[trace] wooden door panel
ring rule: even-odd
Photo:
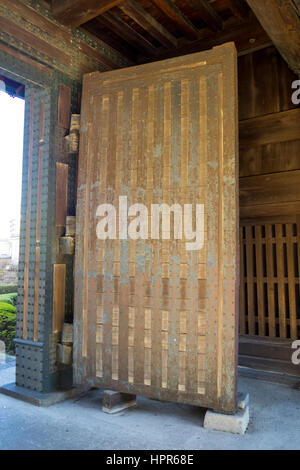
[[[237,146],[237,93],[236,52],[233,44],[227,44],[207,52],[111,72],[89,74],[84,77],[79,168],[75,281],[75,355],[74,360],[75,380],[77,384],[88,383],[105,388],[233,412],[236,406],[237,298]],[[106,203],[113,204],[119,214],[119,196],[128,197],[128,206],[140,202],[150,209],[151,204],[204,204],[204,245],[199,251],[186,251],[185,240],[129,239],[99,240],[96,235],[98,205]],[[152,221],[149,215],[149,228]]]

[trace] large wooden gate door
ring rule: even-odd
[[[89,74],[84,77],[78,191],[75,284],[75,384],[88,383],[99,387],[233,412],[236,406],[237,342],[237,284],[236,280],[238,215],[237,208],[237,61],[235,47],[230,43],[207,52],[111,72]],[[159,239],[151,239],[151,204],[172,204],[192,204],[195,213],[197,204],[204,206],[204,224],[197,235],[205,240],[200,250],[187,251],[186,239],[174,239],[173,233],[175,214],[171,224],[171,240],[166,239],[166,227]],[[128,208],[138,202],[148,209],[148,240],[143,229],[135,239],[127,237],[126,224],[132,222],[119,207],[120,196],[127,197]],[[114,205],[116,212],[116,239],[100,240],[95,233],[100,220],[98,206],[104,203]]]

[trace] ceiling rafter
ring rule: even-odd
[[[118,6],[123,12],[137,23],[144,29],[154,38],[158,41],[163,45],[167,47],[177,47],[177,39],[170,33],[152,16],[145,10],[144,10],[136,0],[126,0]]]
[[[145,2],[141,0],[52,0],[54,12],[59,21],[72,27],[78,24],[124,55],[129,61],[136,63],[147,62],[204,50],[227,41],[235,41],[240,53],[246,53],[250,50],[257,50],[271,43],[270,38],[258,21],[249,7],[250,3],[258,0],[223,0],[217,4],[211,0],[190,0],[185,9],[179,1],[175,0],[154,0]],[[298,19],[296,6],[300,0],[271,0],[283,4],[288,3],[294,14]],[[233,16],[227,16],[229,8]]]
[[[120,4],[122,0],[52,0],[52,12],[55,19],[66,26],[73,28],[78,27],[108,10]]]
[[[97,18],[96,20],[101,27],[105,26],[106,27],[112,29],[112,31],[122,38],[128,43],[132,45],[135,49],[139,49],[146,52],[151,56],[155,56],[156,52],[156,48],[145,38],[130,25],[124,21],[113,12],[107,12]]]
[[[166,49],[158,47],[156,59],[160,60],[192,53],[203,51],[222,44],[226,42],[235,41],[239,53],[252,50],[257,50],[261,48],[269,46],[272,44],[269,37],[262,28],[256,18],[253,18],[251,22],[241,24],[240,20],[233,17],[226,21],[223,31],[215,34],[207,28],[202,31],[202,38],[192,42],[183,44],[175,48]],[[252,43],[248,40],[251,38],[256,38],[256,42]],[[140,63],[145,62],[145,57],[140,57]]]
[[[198,39],[200,35],[199,31],[196,27],[181,11],[176,5],[175,3],[170,0],[153,0],[153,3],[167,16],[183,31],[185,32],[188,38],[192,39]]]
[[[247,19],[249,16],[250,11],[247,5],[244,0],[228,0],[229,4],[229,6],[234,15],[240,18],[241,19]]]
[[[105,25],[105,31],[102,24],[99,20],[103,17],[101,15],[85,24],[83,28],[81,27],[84,31],[87,31],[98,39],[99,39],[116,51],[120,53],[127,61],[128,65],[136,63],[136,55],[138,50],[131,47],[132,46],[128,47],[128,43],[124,41],[120,41],[120,37],[113,34],[112,30],[107,28],[107,25]]]
[[[206,24],[214,31],[219,31],[223,29],[223,21],[221,17],[217,11],[213,7],[211,3],[207,0],[190,0],[191,5],[195,10],[199,12],[199,15]]]
[[[298,15],[291,0],[246,0],[264,29],[268,34],[279,51],[290,67],[295,73],[300,74],[300,20]]]
[[[300,16],[300,0],[292,0],[292,2],[299,16]]]

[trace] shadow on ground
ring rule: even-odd
[[[203,423],[205,410],[193,406],[161,402],[138,396],[137,406],[114,415],[107,415],[101,411],[101,390],[92,390],[78,397],[48,408],[39,408],[0,394],[0,449],[107,449],[111,450],[136,449],[174,449],[178,450],[205,449],[300,449],[300,391],[286,385],[267,382],[250,378],[239,377],[239,390],[250,392],[250,423],[247,433],[243,436],[204,430]],[[7,361],[0,370],[0,385],[14,381],[15,368],[14,363]]]

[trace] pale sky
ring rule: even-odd
[[[16,218],[19,224],[21,197],[22,171],[23,141],[24,119],[24,111],[25,101],[18,98],[13,98],[4,92],[0,91],[0,238],[4,238],[9,236],[9,221]]]

